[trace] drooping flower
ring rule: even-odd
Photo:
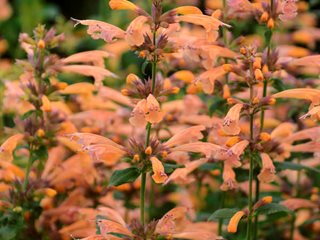
[[[243,104],[239,103],[231,107],[226,116],[224,119],[223,126],[223,130],[226,134],[231,135],[235,135],[239,134],[241,130],[239,124],[240,113],[243,107]]]
[[[262,153],[260,154],[262,161],[262,168],[258,176],[259,181],[263,182],[268,183],[272,182],[274,180],[276,171],[275,172],[275,167],[273,164],[273,162],[268,154],[264,153]]]
[[[235,173],[233,169],[233,164],[229,161],[224,161],[223,176],[223,183],[220,187],[221,190],[224,191],[232,190],[237,188],[238,184],[235,177],[236,177]]]
[[[155,157],[151,157],[150,160],[152,164],[152,168],[154,173],[152,176],[153,180],[157,183],[163,183],[167,180],[168,176],[166,174],[164,170],[164,166],[163,165],[159,159]]]

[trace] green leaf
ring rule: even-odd
[[[234,208],[230,209],[232,208],[225,208],[217,210],[208,218],[208,221],[221,220],[233,218],[232,217],[237,211],[239,211],[238,209]]]
[[[311,167],[296,163],[290,162],[275,162],[275,164],[277,171],[288,170],[286,169],[299,171],[304,170],[305,170],[313,172],[320,174],[320,170],[316,168]]]
[[[200,166],[199,167],[198,169],[202,171],[210,171],[222,168],[220,166],[220,164],[216,163],[206,163]]]
[[[164,163],[163,166],[164,164],[165,171],[166,173],[170,173],[174,171],[175,169],[180,168],[184,168],[185,166],[180,164],[176,164]]]
[[[139,177],[140,173],[139,169],[135,167],[130,167],[130,168],[119,170],[114,171],[110,179],[110,181],[108,186],[118,186],[125,183],[129,183],[133,182]]]
[[[25,113],[21,116],[21,120],[24,120],[31,116],[32,114],[36,112],[36,110],[32,109],[34,110],[30,110]]]
[[[129,236],[121,233],[109,232],[108,234],[118,237],[122,239],[131,239]]]
[[[284,206],[276,203],[270,203],[268,204],[263,206],[257,209],[255,213],[258,215],[261,214],[268,215],[277,213],[282,212],[290,214],[294,213],[291,210]]]
[[[273,88],[274,88],[279,92],[283,91],[287,89],[284,84],[282,80],[277,78],[273,78],[275,79],[272,79],[272,84]]]
[[[146,74],[146,69],[149,63],[149,61],[147,60],[145,60],[142,65],[141,67],[141,71],[145,76]]]

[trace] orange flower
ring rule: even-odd
[[[50,101],[47,96],[43,95],[41,99],[42,103],[41,109],[45,112],[50,112],[52,109]]]
[[[229,233],[235,233],[237,232],[237,228],[239,223],[241,219],[245,214],[245,212],[243,211],[238,211],[238,212],[234,214],[232,218],[230,220],[228,225],[227,230]]]
[[[111,53],[110,53],[106,51],[97,50],[93,50],[91,51],[87,51],[74,54],[62,60],[62,62],[66,64],[73,63],[91,63],[95,66],[99,67],[104,68],[105,64],[104,63],[104,58],[107,58],[111,56]]]
[[[166,184],[170,182],[170,181],[174,181],[176,183],[183,183],[181,184],[191,183],[190,178],[187,177],[188,175],[189,174],[197,168],[202,165],[208,161],[208,159],[204,158],[198,160],[192,161],[186,164],[184,168],[179,168],[175,170],[165,182],[164,184]]]
[[[224,66],[220,66],[213,69],[206,71],[198,76],[195,81],[197,85],[197,83],[201,83],[201,86],[204,92],[208,94],[212,94],[214,90],[214,88],[215,80],[220,77],[227,73],[226,72],[223,67]]]
[[[181,145],[187,143],[196,141],[203,138],[203,134],[200,132],[205,130],[205,127],[201,125],[197,125],[199,126],[195,126],[184,129],[180,131],[163,144],[165,145],[164,146],[171,148],[172,147]]]
[[[217,30],[218,32],[220,26],[232,27],[230,25],[226,24],[215,18],[214,17],[200,14],[187,14],[189,15],[178,16],[176,17],[177,21],[181,22],[186,22],[191,23],[196,25],[200,25],[205,28],[207,35],[208,41],[212,42],[213,41],[214,41],[217,36]]]
[[[126,34],[125,39],[131,47],[132,46],[141,46],[144,42],[145,38],[143,37],[148,34],[149,31],[150,33],[150,26],[145,24],[150,20],[148,17],[144,16],[139,16],[132,21],[131,22],[126,31]]]
[[[280,204],[288,208],[293,211],[303,208],[315,208],[319,207],[319,206],[311,201],[306,199],[292,198],[280,202]]]
[[[7,139],[0,147],[0,159],[6,161],[10,161],[10,163],[13,159],[13,152],[17,146],[17,145],[24,137],[24,135],[22,134],[15,134]]]
[[[320,91],[319,89],[303,88],[299,88],[297,89],[293,89],[287,90],[277,93],[272,96],[275,98],[288,98],[303,99],[311,101],[311,104],[309,108],[309,112],[301,117],[301,118],[314,117],[318,118],[316,119],[320,119]]]
[[[60,70],[63,72],[80,74],[86,76],[90,76],[94,78],[96,87],[97,86],[101,86],[102,84],[103,79],[107,77],[118,78],[118,76],[106,69],[99,67],[87,65],[68,65],[60,67]]]
[[[276,174],[275,168],[273,164],[273,162],[268,154],[264,153],[262,153],[260,154],[262,161],[262,168],[258,176],[259,181],[267,183],[269,183],[273,181],[275,177],[275,172]]]
[[[145,127],[147,123],[148,122],[149,122],[153,124],[158,123],[162,120],[163,116],[163,112],[161,111],[160,106],[158,102],[155,97],[151,94],[146,98],[148,99],[143,99],[137,103],[137,104],[133,110],[132,115],[132,116],[129,120],[132,125],[136,127]]]
[[[113,10],[127,10],[136,11],[140,8],[131,2],[126,0],[110,0],[109,3],[110,8]]]
[[[239,103],[231,107],[226,116],[224,119],[223,126],[223,130],[226,134],[231,135],[235,135],[239,134],[241,130],[239,124],[240,113],[243,107],[243,104]]]
[[[187,221],[186,217],[187,209],[183,207],[176,207],[168,212],[159,220],[155,231],[160,234],[165,236],[168,235],[178,232],[184,228]]]
[[[123,39],[125,36],[125,31],[115,26],[101,21],[93,20],[80,20],[72,18],[76,23],[75,26],[79,24],[80,24],[84,25],[89,27],[88,28],[87,33],[94,39],[102,39],[107,42],[111,42],[115,39]]]
[[[164,168],[160,160],[155,157],[151,157],[150,160],[152,164],[152,168],[154,173],[152,176],[153,180],[157,183],[163,183],[167,180],[168,176],[166,174],[164,170]]]
[[[201,10],[199,8],[192,6],[183,6],[175,8],[171,10],[170,9],[170,13],[171,11],[175,11],[178,14],[184,15],[193,14],[202,14]]]
[[[236,189],[238,185],[235,178],[235,173],[232,167],[233,164],[229,161],[224,161],[223,178],[223,183],[220,188],[223,191],[231,190]]]

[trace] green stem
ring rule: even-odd
[[[294,239],[294,235],[295,223],[296,218],[293,214],[292,216],[290,230],[290,238],[288,239],[293,240]]]
[[[252,219],[253,199],[252,195],[253,191],[253,178],[254,164],[253,151],[251,148],[250,156],[250,160],[249,165],[250,163],[249,170],[249,186],[248,203],[248,207],[249,213],[248,217],[247,230],[247,234],[246,239],[249,240],[251,239],[252,227]],[[254,135],[253,132],[254,118],[254,114],[252,113],[250,113],[250,139],[251,143],[252,143]],[[250,85],[250,101],[252,100],[253,94],[253,87],[251,83]]]
[[[140,197],[140,218],[141,224],[144,228],[145,224],[145,196],[146,180],[146,172],[143,172],[141,176],[142,176],[141,180]]]
[[[259,215],[256,215],[254,219],[254,227],[253,232],[254,232],[253,234],[254,238],[252,239],[259,239],[257,238],[258,232],[258,226],[259,218],[258,220]],[[256,176],[255,180],[256,184],[255,201],[256,202],[258,202],[260,195],[259,197],[260,193],[260,182]]]
[[[30,171],[32,166],[33,160],[33,153],[32,146],[30,143],[29,150],[29,158],[27,164],[26,172],[23,184],[23,191],[26,191],[28,186],[29,180]]]
[[[219,209],[222,209],[224,206],[225,193],[226,194],[224,191],[221,191],[220,196],[220,204]],[[222,234],[223,219],[221,219],[219,220],[218,231],[218,235],[221,236]]]
[[[144,228],[145,225],[145,197],[146,179],[146,175],[145,168],[143,173],[142,173],[140,193],[140,217],[141,223]],[[157,58],[156,53],[154,53],[152,65],[152,83],[151,92],[153,95],[155,88],[156,82],[157,62]],[[152,125],[149,121],[146,127],[146,136],[145,147],[148,147],[150,143],[150,138]],[[153,34],[153,43],[156,50],[156,29],[154,29]]]

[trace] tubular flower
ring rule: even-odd
[[[149,122],[153,124],[158,123],[163,120],[163,113],[160,108],[160,106],[158,102],[155,97],[151,94],[146,98],[148,99],[142,99],[142,100],[138,102],[134,109],[133,108],[132,116],[129,120],[132,125],[136,127],[145,127],[148,121]]]
[[[240,211],[236,212],[230,220],[228,225],[227,230],[230,233],[235,233],[237,232],[237,228],[239,223],[241,219],[245,214],[245,212],[243,211]]]
[[[229,161],[224,161],[223,178],[223,183],[220,187],[221,190],[224,191],[232,190],[237,188],[238,184],[237,184],[235,176],[236,176],[234,171],[232,167],[232,163]]]
[[[195,81],[196,84],[200,83],[203,90],[206,94],[212,94],[214,90],[214,88],[215,80],[220,77],[227,73],[224,69],[223,66],[220,66],[213,69],[206,71],[198,76]]]
[[[205,158],[197,160],[193,161],[192,161],[186,164],[184,168],[179,168],[175,170],[165,182],[164,184],[166,184],[170,182],[171,181],[175,181],[173,182],[178,183],[185,184],[191,182],[189,178],[187,177],[188,175],[189,174],[197,168],[202,165],[208,161],[206,158]]]
[[[150,29],[149,25],[146,25],[146,24],[149,20],[149,18],[144,16],[139,16],[133,20],[128,27],[126,31],[125,39],[131,47],[132,46],[140,46],[144,43],[145,39],[144,40],[144,35],[146,35]]]
[[[277,93],[272,96],[275,98],[289,98],[302,99],[311,101],[311,104],[309,108],[309,112],[301,117],[302,119],[309,117],[315,117],[320,120],[320,90],[318,89],[303,88],[299,88],[297,89],[293,89],[287,90]]]
[[[200,25],[205,28],[207,34],[207,38],[210,42],[214,41],[217,35],[217,31],[218,31],[220,26],[232,27],[230,25],[226,24],[215,18],[214,17],[200,14],[187,14],[189,15],[177,16],[176,18],[178,22],[186,22],[191,23],[196,25]]]
[[[106,51],[97,50],[93,50],[91,51],[87,51],[74,54],[62,60],[62,62],[66,64],[73,63],[91,63],[95,66],[104,68],[104,59],[110,57],[111,55],[112,54]]]
[[[152,168],[154,173],[152,176],[153,180],[157,183],[163,183],[167,180],[168,176],[166,174],[164,170],[164,168],[161,162],[158,158],[154,157],[151,157],[150,160],[152,164]]]
[[[239,126],[239,123],[240,113],[243,107],[243,104],[239,103],[231,107],[223,121],[223,130],[226,134],[231,135],[235,135],[239,134],[241,130]]]
[[[279,18],[283,21],[288,21],[294,19],[297,15],[298,14],[297,12],[298,8],[296,4],[297,0],[283,0],[281,4],[281,15],[280,13]]]
[[[80,24],[84,25],[89,27],[88,28],[87,33],[94,39],[102,39],[107,42],[109,43],[113,41],[115,39],[123,39],[125,36],[125,31],[115,26],[101,21],[95,20],[85,20],[71,19],[76,22],[75,26],[79,24]]]
[[[268,183],[272,182],[275,178],[275,172],[276,174],[275,166],[274,166],[272,161],[269,155],[265,153],[261,153],[260,155],[262,160],[262,168],[258,176],[259,181],[263,182]]]
[[[167,141],[164,144],[165,146],[170,148],[172,147],[181,145],[186,143],[193,142],[195,141],[203,138],[203,134],[200,132],[205,130],[205,127],[201,125],[197,126],[190,127],[179,132],[172,137]]]
[[[99,88],[102,84],[103,79],[107,77],[118,78],[118,76],[110,71],[106,69],[94,66],[86,65],[65,65],[67,66],[63,66],[59,69],[63,72],[80,74],[86,76],[90,76],[94,78],[96,87],[97,85]]]
[[[11,162],[13,159],[13,152],[17,146],[17,145],[24,137],[24,135],[22,134],[15,134],[6,140],[0,147],[0,159],[2,160]]]
[[[113,165],[126,153],[123,146],[119,145],[111,140],[107,138],[97,135],[89,133],[74,133],[69,135],[71,139],[76,141],[81,147],[77,151],[83,151],[88,153],[93,160],[98,162],[102,162],[108,166]]]

